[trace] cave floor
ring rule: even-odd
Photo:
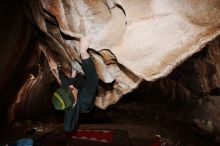
[[[123,108],[119,107],[108,110],[101,110],[97,109],[89,114],[82,115],[80,119],[78,129],[113,130],[121,130],[128,134],[127,138],[131,146],[152,146],[149,144],[158,141],[158,136],[161,136],[164,142],[168,142],[167,146],[218,146],[218,144],[213,142],[209,139],[203,136],[200,136],[192,127],[177,120],[172,120],[172,118],[167,118],[162,115],[169,115],[167,114],[159,114],[159,112],[155,113],[154,110],[146,110],[150,112],[142,113],[145,111],[146,105],[141,106],[139,103],[135,111],[129,112],[123,109],[129,109],[129,106],[123,104]],[[46,135],[55,135],[58,133],[62,133],[63,126],[62,119],[64,114],[60,113],[54,119],[54,114],[51,114],[45,117],[45,115],[35,119],[29,120],[17,121],[13,123],[10,127],[6,127],[0,131],[0,142],[5,143],[27,137],[31,138],[35,140],[40,141],[44,140]],[[37,130],[33,130],[34,127]],[[64,144],[62,143],[60,146]],[[170,117],[173,115],[168,116]],[[80,146],[79,144],[76,145]],[[116,144],[113,145],[117,146]]]
[[[142,120],[138,121],[133,119],[125,120],[127,119],[117,119],[110,123],[96,124],[85,124],[87,123],[79,124],[78,128],[81,129],[110,130],[114,131],[115,130],[121,130],[127,133],[128,135],[127,139],[132,146],[146,146],[156,142],[158,138],[157,135],[159,135],[171,143],[175,146],[217,146],[217,145],[208,140],[198,135],[188,127],[185,126],[178,123],[174,123],[170,121],[165,121],[162,123],[149,120]],[[51,135],[55,135],[61,132],[62,134],[62,129],[63,125],[61,122],[53,121],[48,120],[48,122],[33,122],[28,120],[23,123],[15,123],[12,127],[5,129],[1,132],[1,141],[5,143],[26,137],[32,138],[32,139],[41,141],[45,139],[45,136]],[[36,132],[31,133],[31,128],[36,128]],[[76,143],[80,146],[79,143],[75,142]],[[122,144],[125,145],[127,144]]]

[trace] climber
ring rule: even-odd
[[[80,113],[86,113],[90,111],[93,106],[95,98],[95,95],[98,84],[98,78],[93,60],[91,58],[88,52],[88,48],[91,42],[92,42],[92,38],[90,37],[82,37],[80,40],[80,53],[82,61],[82,67],[84,71],[85,75],[84,76],[76,72],[76,70],[72,69],[67,74],[66,76],[65,73],[65,69],[67,69],[64,64],[59,65],[58,63],[57,68],[59,74],[59,78],[61,86],[56,91],[53,95],[52,100],[53,106],[58,110],[62,110],[65,112],[64,119],[64,131],[66,132],[70,132],[76,129],[76,127],[78,119]],[[49,64],[51,64],[50,61]]]

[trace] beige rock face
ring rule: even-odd
[[[136,88],[142,80],[152,81],[168,75],[172,70],[189,57],[200,50],[206,43],[214,39],[220,32],[220,4],[219,0],[186,0],[182,1],[174,0],[61,0],[41,0],[31,1],[25,0],[26,12],[29,17],[45,34],[44,45],[39,45],[47,58],[54,58],[55,61],[64,60],[73,66],[77,66],[76,60],[81,61],[78,51],[79,43],[79,38],[83,35],[93,35],[95,39],[91,46],[92,49],[91,54],[95,62],[99,77],[107,85],[100,85],[99,93],[96,99],[96,105],[101,108],[105,108],[110,105],[116,103],[122,96]],[[105,89],[109,84],[112,88]],[[54,76],[58,76],[54,71]],[[79,66],[78,70],[82,71]]]
[[[128,23],[126,31],[120,42],[115,45],[111,50],[116,55],[119,62],[131,70],[141,78],[148,80],[154,80],[163,76],[165,76],[176,66],[201,48],[208,41],[209,41],[219,33],[218,27],[219,25],[219,10],[217,7],[220,3],[216,4],[217,1],[196,1],[198,2],[166,0],[164,1],[157,0],[152,1],[148,1],[148,3],[136,0],[137,4],[131,4],[125,8],[127,21]],[[140,13],[140,9],[147,11]],[[210,3],[210,6],[205,4]],[[213,5],[212,9],[209,8]]]

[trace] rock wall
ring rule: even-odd
[[[173,71],[170,75],[164,78],[158,80],[154,82],[143,82],[135,92],[132,96],[136,96],[140,98],[146,98],[144,102],[151,102],[160,104],[161,110],[164,111],[174,111],[178,115],[177,118],[183,122],[189,123],[193,125],[198,128],[200,132],[206,135],[213,136],[215,140],[215,138],[220,136],[220,129],[219,125],[220,119],[220,108],[219,104],[220,100],[220,59],[220,37],[217,37],[216,39],[210,42],[199,52],[195,54],[175,69]],[[140,100],[144,101],[143,99]]]
[[[38,37],[36,27],[31,24],[24,14],[24,12],[20,1],[6,0],[2,0],[0,3],[0,16],[1,20],[0,27],[0,63],[1,61],[0,70],[0,125],[3,126],[2,123],[9,122],[19,117],[20,118],[27,116],[33,115],[41,111],[45,111],[46,107],[48,104],[48,99],[49,88],[51,88],[49,84],[53,78],[51,74],[45,58],[39,50],[35,49],[37,37]]]
[[[176,67],[192,55],[200,50],[210,41],[220,34],[220,19],[220,4],[218,0],[198,0],[192,1],[163,0],[165,1],[155,0],[84,0],[80,1],[76,0],[68,1],[39,0],[33,1],[23,0],[26,13],[30,20],[38,26],[41,31],[45,33],[45,39],[47,45],[41,45],[41,49],[47,58],[52,58],[58,62],[58,56],[68,63],[73,67],[76,63],[81,61],[78,51],[80,37],[84,35],[94,35],[94,40],[90,47],[92,48],[91,55],[95,62],[99,77],[105,84],[100,85],[99,93],[96,98],[96,105],[104,109],[110,105],[115,103],[125,94],[130,92],[136,88],[142,80],[152,81],[166,76]],[[107,91],[105,86],[111,86]],[[58,76],[54,71],[54,75],[57,79]]]
[[[174,105],[178,102],[189,109],[188,105],[197,105],[204,98],[206,102],[207,95],[216,96],[215,101],[218,99],[220,86],[219,79],[219,57],[220,53],[219,48],[219,38],[215,39],[220,32],[219,27],[219,14],[220,4],[217,0],[187,1],[182,1],[166,0],[162,2],[157,0],[151,0],[147,1],[139,0],[134,1],[130,0],[126,1],[118,0],[113,1],[109,0],[56,1],[50,0],[40,0],[30,1],[28,0],[16,1],[5,0],[1,2],[1,14],[5,22],[0,24],[1,31],[0,44],[1,50],[0,87],[1,95],[0,100],[2,104],[1,111],[10,122],[17,117],[29,116],[46,110],[50,99],[50,94],[52,90],[50,87],[52,80],[58,75],[50,71],[47,60],[51,57],[58,61],[60,58],[70,64],[79,71],[83,72],[79,65],[81,61],[78,51],[79,41],[80,37],[84,35],[95,34],[95,39],[90,52],[97,68],[100,81],[99,92],[96,98],[96,105],[100,108],[106,109],[109,105],[116,103],[121,97],[137,88],[143,80],[147,80],[146,86],[143,90],[144,94],[156,94],[159,98],[168,97]],[[212,110],[219,111],[218,104],[213,104]],[[197,107],[195,106],[184,113],[196,113],[191,111]],[[212,117],[219,118],[218,112]],[[24,17],[23,10],[26,12]],[[30,20],[28,22],[25,16]],[[219,120],[212,121],[215,123]]]
[[[219,60],[220,51],[220,38],[218,37],[213,41],[209,42],[201,51],[195,54],[187,60],[182,64],[173,70],[173,72],[166,77],[158,80],[154,82],[146,82],[147,88],[148,89],[147,94],[154,93],[155,89],[157,89],[160,91],[157,95],[164,95],[168,96],[172,99],[181,99],[187,101],[194,99],[203,97],[207,95],[211,95],[216,96],[220,95],[220,72],[219,74],[220,64],[219,65],[220,59]]]

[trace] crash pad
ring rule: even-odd
[[[73,132],[67,133],[62,132],[53,134],[51,134],[38,141],[39,145],[46,146],[77,146],[103,146],[130,146],[130,142],[127,131],[123,130],[105,130],[89,129],[83,130],[77,130]]]

